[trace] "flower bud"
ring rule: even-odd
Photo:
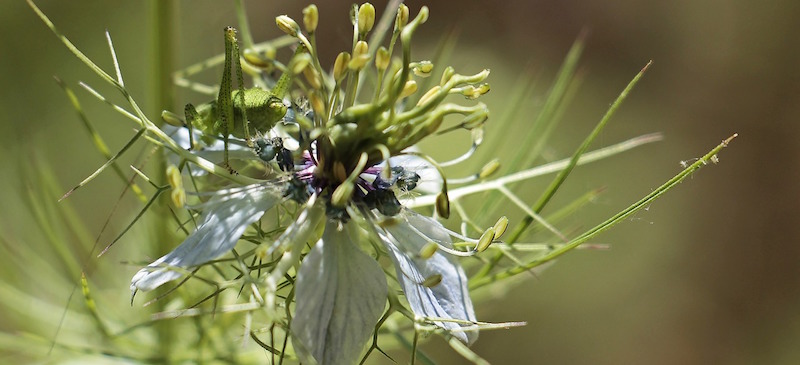
[[[347,70],[347,66],[349,62],[351,57],[349,53],[345,52],[341,52],[337,57],[334,64],[333,74],[334,78],[337,82],[342,80],[346,74]]]
[[[417,84],[415,80],[410,80],[408,81],[407,81],[399,97],[400,99],[405,98],[411,95],[417,91]]]
[[[368,57],[369,48],[368,43],[364,41],[358,41],[355,46],[354,49],[353,54],[353,58],[361,57],[367,55]]]
[[[405,4],[401,4],[398,8],[395,24],[395,31],[400,30],[408,23],[409,17],[409,9]]]
[[[304,76],[312,88],[320,90],[322,87],[321,80],[318,73],[315,68],[311,67],[305,67],[303,71]]]
[[[291,36],[296,37],[300,30],[299,25],[292,19],[286,15],[282,15],[277,17],[276,18],[276,23],[279,28],[285,33]]]
[[[474,251],[481,252],[486,250],[490,245],[494,239],[495,231],[493,227],[490,227],[482,234],[476,247]]]
[[[369,48],[367,42],[363,41],[358,41],[355,45],[352,58],[348,64],[348,68],[355,70],[362,70],[369,60]]]
[[[312,4],[303,9],[303,20],[306,31],[310,34],[314,33],[318,25],[318,9],[316,5]]]
[[[388,51],[385,47],[381,46],[376,52],[376,56],[375,63],[376,67],[379,71],[383,71],[387,69],[390,61],[390,55]]]
[[[453,76],[455,74],[455,70],[452,66],[448,66],[443,72],[442,77],[440,83],[440,85],[444,86]]]
[[[323,115],[325,112],[325,103],[319,95],[317,91],[313,90],[309,93],[309,101],[311,105],[313,111],[318,115]]]
[[[271,66],[270,59],[266,58],[260,53],[256,52],[251,49],[245,49],[242,54],[242,56],[246,62],[246,63],[263,69]]]
[[[373,27],[375,19],[375,9],[373,5],[369,3],[364,3],[359,7],[358,14],[358,30],[361,35],[364,35],[370,31]]]

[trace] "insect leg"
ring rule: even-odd
[[[190,104],[186,104],[185,109],[186,126],[188,130],[189,136],[189,150],[191,150],[195,147],[193,132],[193,125],[197,124],[198,125],[200,117],[196,109],[193,104],[189,103]]]
[[[231,70],[232,63],[231,58],[232,48],[236,41],[234,28],[230,27],[225,27],[225,56],[224,67],[217,100],[217,104],[219,109],[219,115],[222,126],[224,146],[224,165],[230,169],[228,151],[229,134],[233,132],[235,126],[233,104],[231,96],[232,89]]]
[[[235,29],[228,27],[233,30],[232,37],[234,39],[226,40],[226,42],[231,41],[231,56],[236,74],[239,91],[237,94],[239,101],[240,111],[242,116],[242,120],[244,131],[244,136],[247,143],[251,143],[251,140],[249,130],[249,121],[246,114],[245,96],[243,74],[240,58],[240,52],[238,42],[235,36]]]

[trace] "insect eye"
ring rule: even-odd
[[[285,105],[281,99],[273,97],[269,102],[269,108],[278,110],[281,109],[287,109],[286,105]]]

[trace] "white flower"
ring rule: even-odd
[[[477,339],[478,329],[465,275],[455,256],[468,256],[477,253],[454,250],[450,236],[464,238],[444,228],[438,221],[406,209],[399,199],[414,199],[408,192],[417,189],[436,195],[436,212],[446,219],[449,215],[448,185],[442,167],[432,158],[411,148],[431,134],[463,129],[470,131],[474,142],[469,152],[449,164],[467,159],[478,145],[489,111],[482,102],[467,107],[445,101],[448,95],[475,89],[490,75],[487,69],[472,75],[457,74],[450,66],[443,70],[440,84],[419,95],[416,104],[411,103],[405,85],[415,85],[421,65],[433,65],[429,61],[411,62],[410,37],[429,14],[424,6],[413,20],[406,19],[394,35],[392,43],[399,38],[404,61],[385,75],[380,70],[375,76],[379,83],[373,100],[365,103],[357,100],[360,72],[373,72],[362,63],[334,64],[334,75],[325,75],[318,62],[309,63],[307,72],[324,76],[325,80],[303,94],[309,101],[290,109],[283,122],[291,125],[298,149],[288,147],[278,138],[246,141],[257,150],[269,152],[258,156],[269,163],[275,157],[280,169],[264,176],[281,179],[218,194],[202,207],[205,212],[203,223],[175,250],[136,273],[131,283],[132,291],[153,289],[231,250],[248,226],[281,201],[292,200],[305,205],[293,221],[265,252],[278,261],[258,270],[267,272],[263,291],[255,290],[270,321],[278,322],[278,288],[293,285],[294,315],[289,323],[293,346],[303,363],[356,364],[385,312],[390,288],[403,290],[416,328],[438,328],[468,345]],[[299,57],[314,57],[313,47],[299,30],[292,34],[300,39]],[[375,255],[391,258],[395,270],[384,268],[368,254],[376,251]],[[462,123],[441,129],[443,120],[451,115],[463,116]],[[243,159],[256,159],[255,155],[244,153]],[[336,75],[354,73],[343,79]],[[283,302],[290,311],[290,299]],[[281,151],[277,155],[269,146]],[[357,56],[352,61],[364,61]]]

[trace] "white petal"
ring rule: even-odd
[[[139,290],[148,291],[156,288],[170,281],[180,278],[184,274],[171,268],[179,268],[188,269],[215,259],[231,250],[249,225],[259,220],[266,210],[270,209],[281,197],[274,187],[263,185],[252,185],[244,188],[220,192],[203,205],[206,211],[202,222],[195,231],[186,238],[184,242],[171,252],[160,258],[136,273],[132,278],[131,287],[132,292]]]
[[[363,350],[384,310],[387,296],[387,287],[383,271],[375,260],[361,251],[352,241],[358,239],[357,228],[350,224],[340,231],[337,222],[328,221],[322,237],[301,264],[296,281],[296,305],[295,316],[291,326],[294,347],[301,354],[308,353],[320,364],[356,364]]]
[[[383,228],[392,237],[383,237],[395,264],[398,278],[413,312],[420,316],[461,320],[475,322],[476,320],[468,290],[466,274],[453,257],[437,252],[428,259],[414,258],[430,241],[415,232],[414,228],[429,238],[449,247],[451,243],[450,236],[436,220],[419,215],[409,210],[405,210],[396,223]],[[478,338],[477,326],[474,326],[452,322],[434,321],[436,325],[452,331],[452,335],[469,345]],[[442,276],[442,282],[431,288],[420,285],[425,279],[437,274]],[[464,330],[471,327],[476,327],[472,330]]]

